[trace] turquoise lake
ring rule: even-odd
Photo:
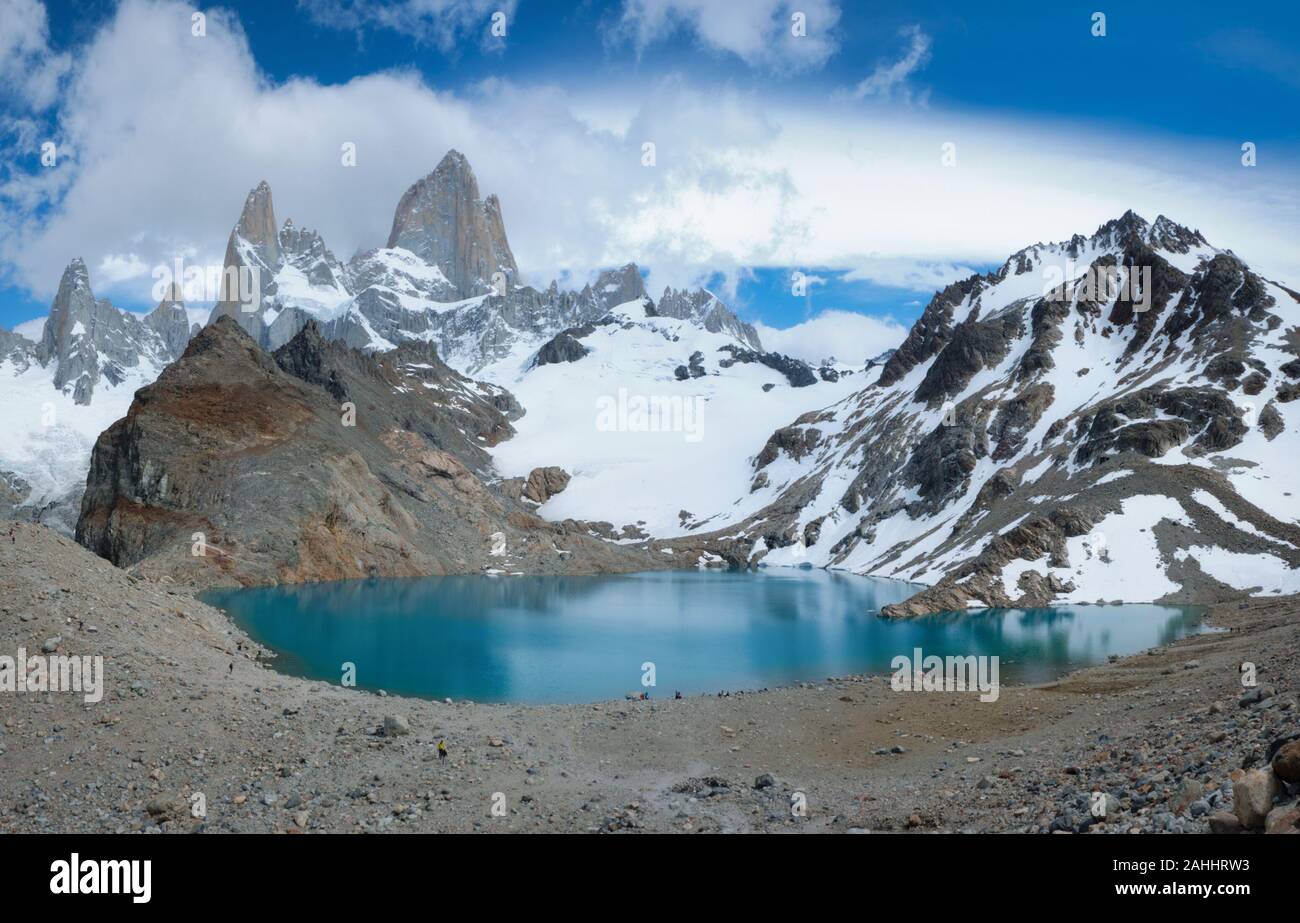
[[[926,655],[999,655],[1002,683],[1049,680],[1075,667],[1142,650],[1200,630],[1201,612],[1190,607],[1148,605],[1076,606],[1027,610],[985,610],[899,621],[878,618],[879,608],[912,595],[919,588],[902,583],[807,569],[766,569],[757,573],[686,571],[592,577],[453,577],[366,580],[207,592],[202,599],[223,609],[254,638],[279,654],[273,666],[286,673],[339,683],[344,663],[354,664],[357,687],[415,696],[493,702],[548,703],[606,700],[642,689],[643,663],[654,663],[656,685],[648,690],[653,697],[753,689],[850,673],[889,672],[891,659],[920,647]]]

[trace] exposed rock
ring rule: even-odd
[[[1293,803],[1278,806],[1269,812],[1264,825],[1266,834],[1300,834],[1300,802],[1291,802]]]
[[[728,352],[731,358],[719,360],[719,365],[725,369],[737,363],[756,363],[764,365],[784,375],[792,387],[806,387],[817,383],[818,378],[808,363],[777,353],[751,351],[729,345],[721,348],[722,351]]]
[[[370,356],[323,338],[312,324],[274,355],[265,354],[232,320],[223,317],[192,340],[184,356],[137,396],[127,416],[102,434],[95,448],[77,532],[77,541],[117,564],[185,577],[201,584],[291,582],[377,575],[414,575],[474,572],[503,560],[492,556],[487,536],[501,532],[513,565],[540,573],[662,568],[670,564],[647,552],[615,546],[540,520],[516,501],[488,488],[491,462],[484,449],[514,432],[499,408],[501,389],[468,380],[441,363],[432,347],[413,343],[381,356]]]
[[[393,737],[409,735],[412,731],[408,721],[404,716],[398,715],[386,715],[383,720],[383,734],[387,737]]]
[[[447,153],[434,171],[411,186],[399,201],[386,247],[407,249],[440,269],[462,298],[491,291],[499,295],[506,293],[495,289],[497,274],[503,274],[508,285],[517,279],[518,269],[506,238],[499,202],[495,196],[481,199],[476,178],[466,158],[456,150]]]
[[[697,350],[689,357],[687,365],[680,365],[675,368],[674,373],[676,379],[680,381],[696,378],[704,377],[707,373],[703,365],[703,354]]]
[[[1294,785],[1300,784],[1300,739],[1283,744],[1272,757],[1271,764],[1273,771],[1281,781]]]
[[[542,346],[537,355],[535,365],[540,366],[578,361],[587,355],[590,351],[574,336],[568,331],[562,331]]]
[[[710,332],[729,334],[756,351],[762,352],[762,344],[757,332],[753,326],[742,321],[712,293],[702,289],[691,292],[666,288],[659,300],[652,308],[652,316],[670,317],[692,321],[701,325]]]
[[[522,490],[523,496],[538,503],[544,503],[552,497],[562,492],[569,484],[571,476],[561,468],[556,466],[549,466],[536,468],[531,471]]]
[[[775,460],[783,453],[797,461],[811,453],[818,445],[822,434],[816,427],[795,425],[779,429],[771,435],[755,460],[755,469],[760,470]]]
[[[1227,812],[1217,812],[1209,815],[1208,820],[1210,832],[1214,834],[1237,834],[1242,832],[1243,827],[1235,814]]]
[[[1255,769],[1247,771],[1233,783],[1233,805],[1235,814],[1245,829],[1259,829],[1264,827],[1266,819],[1280,790],[1278,780],[1270,769]]]

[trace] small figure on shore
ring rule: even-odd
[[[440,762],[443,761],[447,758],[448,753],[445,740],[440,740],[437,747]]]
[[[233,675],[234,662],[232,661],[229,665],[229,670],[228,675]]]
[[[680,690],[676,690],[674,696],[675,700],[679,700],[683,698],[683,696]]]

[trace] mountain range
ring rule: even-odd
[[[265,583],[375,574],[577,572],[681,566],[820,566],[914,582],[919,593],[887,616],[993,606],[1039,607],[1058,601],[1203,601],[1300,590],[1300,514],[1286,464],[1300,446],[1286,406],[1300,396],[1300,297],[1175,221],[1126,213],[1085,236],[1024,248],[991,273],[973,275],[936,293],[898,348],[865,365],[810,364],[765,350],[757,333],[711,292],[667,290],[653,300],[635,264],[607,271],[578,292],[524,285],[508,241],[501,202],[481,195],[469,162],[454,150],[400,198],[386,245],[340,262],[317,233],[277,219],[269,185],[253,188],[229,237],[224,279],[253,279],[252,290],[224,290],[201,330],[176,292],[143,318],[94,298],[84,263],[69,265],[38,340],[0,331],[0,385],[17,438],[0,451],[0,509],[61,527],[113,562],[213,582]],[[218,551],[194,555],[195,532]]]

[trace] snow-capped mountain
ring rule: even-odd
[[[569,532],[632,545],[653,537],[653,551],[748,565],[813,565],[928,584],[931,588],[887,614],[903,615],[980,606],[1040,606],[1056,601],[1210,601],[1250,592],[1300,592],[1300,509],[1288,463],[1300,452],[1300,430],[1285,418],[1300,389],[1300,295],[1259,275],[1237,256],[1163,216],[1151,224],[1129,211],[1088,236],[1026,247],[992,273],[972,276],[937,292],[900,346],[857,368],[828,361],[815,366],[765,350],[757,333],[711,292],[666,290],[656,302],[634,263],[606,271],[578,292],[522,284],[496,197],[482,199],[469,162],[454,150],[401,198],[386,245],[340,262],[317,233],[277,219],[269,185],[251,191],[228,242],[225,280],[250,279],[257,288],[226,288],[210,318],[231,317],[265,352],[282,348],[306,329],[371,355],[433,346],[440,360],[522,406],[512,437],[483,447],[493,466],[484,483],[519,487],[524,506]],[[184,348],[193,333],[179,296],[140,318],[94,298],[85,265],[75,260],[65,274],[39,341],[0,331],[0,374],[12,439],[0,446],[0,508],[66,509],[78,501],[93,441]],[[560,489],[525,491],[541,472]]]
[[[478,183],[466,158],[451,150],[430,174],[414,183],[398,202],[387,246],[358,253],[345,264],[336,257],[319,234],[289,221],[278,223],[271,188],[264,181],[250,191],[228,240],[220,296],[207,321],[229,315],[267,352],[285,345],[313,320],[323,336],[369,352],[387,352],[407,343],[433,344],[452,368],[512,387],[565,343],[578,343],[575,331],[600,328],[602,344],[614,330],[627,347],[619,352],[644,373],[651,354],[657,366],[653,374],[685,394],[707,368],[763,368],[754,387],[801,377],[801,383],[822,382],[807,365],[763,352],[758,335],[711,292],[666,290],[658,304],[648,297],[640,270],[633,263],[604,272],[579,291],[562,290],[554,281],[543,291],[521,284],[497,197],[480,198]],[[142,319],[92,297],[87,269],[78,259],[68,268],[38,344],[16,333],[0,332],[6,393],[23,393],[14,421],[24,436],[0,450],[0,509],[57,502],[63,507],[76,507],[95,436],[127,411],[134,390],[155,380],[162,368],[182,353],[193,331],[179,293]],[[617,374],[623,359],[593,379],[586,363],[580,376],[590,405],[598,394],[618,393],[609,376]],[[781,414],[829,399],[825,396],[784,406],[772,399],[766,405]],[[46,427],[42,408],[52,401],[60,423]],[[746,416],[769,429],[780,417]],[[655,348],[638,353],[630,344],[648,338]],[[718,365],[723,347],[734,351],[726,365]],[[546,381],[558,374],[552,370],[529,380]]]
[[[1300,502],[1291,465],[1300,447],[1300,433],[1286,406],[1300,395],[1300,295],[1261,277],[1236,256],[1162,216],[1151,224],[1130,212],[1084,237],[1024,249],[991,274],[973,276],[938,292],[869,386],[825,407],[790,420],[750,454],[750,488],[720,501],[709,524],[737,558],[767,564],[811,564],[931,584],[931,589],[891,612],[898,615],[981,606],[1034,606],[1056,601],[1213,600],[1253,589],[1271,594],[1300,591]]]
[[[164,367],[182,353],[193,329],[177,292],[143,317],[115,308],[109,301],[95,298],[85,262],[75,258],[65,270],[38,342],[0,330],[0,394],[6,439],[0,442],[0,513],[38,518],[69,533],[75,521],[91,447],[100,432],[126,412],[136,389],[153,381]]]
[[[398,202],[387,246],[357,254],[344,266],[317,235],[287,222],[278,232],[271,189],[264,181],[249,193],[227,247],[225,279],[249,278],[244,297],[225,292],[212,317],[231,316],[266,349],[274,350],[292,338],[310,320],[316,321],[325,336],[358,348],[385,351],[411,340],[435,343],[446,362],[469,375],[514,353],[520,345],[533,350],[562,330],[599,319],[613,307],[647,297],[640,271],[633,263],[604,273],[580,291],[563,291],[554,282],[543,291],[522,284],[506,233],[501,204],[494,195],[481,199],[477,180],[466,157],[453,149],[427,177],[414,183]],[[714,332],[726,332],[755,350],[762,349],[756,332],[708,291],[668,291],[655,310],[663,315],[692,321]]]

